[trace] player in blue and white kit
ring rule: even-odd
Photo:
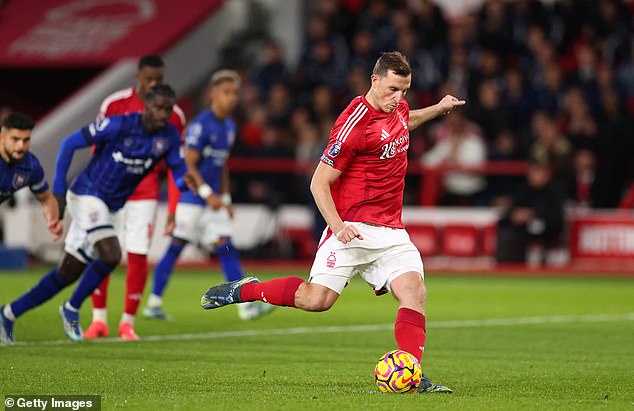
[[[6,306],[3,319],[13,320],[28,310],[48,300],[83,275],[71,298],[59,308],[66,334],[73,341],[84,340],[78,312],[83,302],[111,271],[115,269],[121,259],[121,250],[114,226],[114,213],[120,209],[142,179],[163,158],[173,173],[179,189],[185,188],[184,177],[186,166],[180,155],[180,137],[176,128],[167,122],[172,113],[175,97],[174,91],[169,86],[161,84],[153,87],[147,95],[144,112],[105,118],[96,121],[67,137],[62,143],[58,154],[53,191],[59,204],[61,217],[67,201],[72,221],[65,243],[65,251],[58,266],[46,275],[37,285],[11,304]],[[72,183],[67,191],[66,177],[75,150],[95,145],[96,149],[87,166]],[[8,336],[13,334],[13,323],[4,323],[3,327]]]
[[[155,269],[153,289],[144,312],[145,317],[167,319],[162,307],[162,297],[177,260],[187,243],[198,243],[207,250],[213,250],[219,258],[223,272],[227,280],[231,281],[240,279],[244,277],[237,253],[231,241],[233,212],[230,193],[229,172],[226,162],[235,139],[236,127],[230,115],[237,103],[240,81],[238,74],[231,70],[220,70],[212,75],[209,85],[211,104],[210,108],[200,113],[192,122],[186,131],[185,158],[189,173],[199,188],[197,192],[187,191],[182,193],[176,211],[176,227],[172,234],[172,242]],[[272,310],[273,306],[259,303],[238,305],[240,319],[253,319]]]
[[[10,113],[3,122],[0,132],[0,204],[9,199],[15,192],[24,187],[28,187],[40,203],[50,232],[54,235],[55,240],[61,238],[63,231],[63,226],[59,220],[58,205],[45,178],[44,172],[36,156],[29,152],[32,130],[35,124],[29,117],[20,113]],[[13,344],[12,323],[9,306],[2,306],[0,310],[0,345]]]

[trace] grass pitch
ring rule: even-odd
[[[448,277],[428,272],[428,334],[423,366],[426,375],[455,389],[452,395],[395,395],[378,393],[373,380],[374,364],[383,353],[396,348],[392,328],[397,306],[390,296],[375,297],[362,280],[354,279],[330,312],[308,313],[281,307],[265,318],[250,322],[239,321],[234,306],[206,312],[199,307],[200,296],[209,286],[223,281],[219,273],[177,271],[166,294],[166,309],[174,318],[169,322],[137,318],[136,330],[144,339],[138,343],[113,340],[75,344],[66,341],[56,307],[72,293],[72,286],[54,299],[19,318],[15,330],[15,339],[24,345],[0,348],[0,394],[101,394],[102,409],[331,410],[448,409],[455,410],[634,409],[634,281],[625,279]],[[36,269],[25,273],[0,273],[0,303],[10,302],[34,284],[45,271]],[[115,334],[123,303],[124,273],[118,272],[111,278],[109,299],[111,335]],[[81,312],[84,329],[89,324],[91,303],[87,301]],[[259,277],[269,279],[275,274],[263,274]]]

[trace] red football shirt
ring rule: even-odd
[[[362,95],[355,98],[337,119],[331,132],[328,144],[320,160],[343,173],[331,187],[331,191],[337,211],[344,221],[366,222],[389,227],[404,228],[401,219],[405,178],[408,161],[407,152],[409,145],[409,106],[403,99],[394,112],[390,114],[374,109]]]
[[[100,105],[99,116],[121,115],[130,113],[141,112],[144,110],[144,105],[138,97],[135,88],[129,88],[112,93]],[[147,176],[143,179],[129,198],[130,201],[152,199],[157,200],[159,196],[159,175],[162,167],[158,166],[153,168]],[[168,121],[175,126],[181,135],[186,121],[183,111],[175,104],[172,115]],[[172,207],[172,200],[170,197],[170,210]]]

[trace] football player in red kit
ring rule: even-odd
[[[295,307],[309,311],[326,311],[333,305],[354,274],[358,274],[379,294],[391,292],[399,303],[394,332],[398,348],[412,354],[420,361],[423,353],[426,335],[425,316],[426,293],[422,260],[418,251],[411,241],[401,221],[404,182],[407,166],[407,152],[409,145],[409,132],[429,120],[449,112],[466,103],[448,94],[435,105],[411,111],[404,97],[411,85],[411,68],[405,57],[399,52],[383,53],[375,65],[371,78],[371,86],[367,94],[355,98],[336,120],[328,144],[314,173],[310,188],[316,203],[328,226],[321,239],[308,282],[295,276],[261,282],[254,276],[210,288],[201,299],[202,308],[211,309],[230,304],[257,300],[276,305]],[[418,393],[448,393],[450,389],[423,376]]]

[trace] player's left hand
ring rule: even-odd
[[[175,216],[174,214],[168,213],[166,222],[163,235],[167,236],[171,235],[175,228],[176,227]]]
[[[58,240],[62,237],[63,233],[63,225],[60,220],[54,220],[50,222],[49,221],[48,227],[49,231],[53,234],[54,238],[54,242]]]
[[[441,113],[444,115],[451,113],[455,108],[466,104],[466,100],[460,100],[453,96],[449,95],[445,95],[438,104]]]

